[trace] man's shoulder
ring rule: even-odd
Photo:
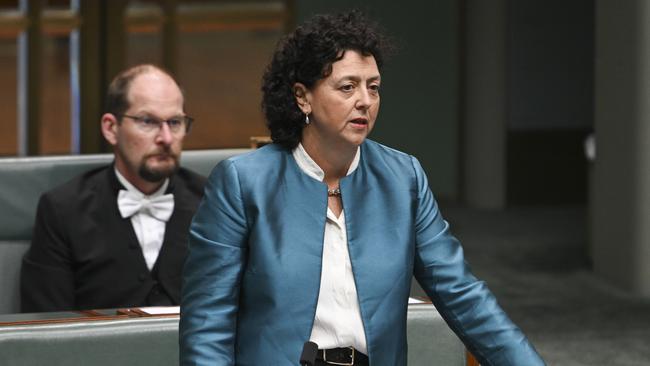
[[[92,169],[80,175],[79,175],[64,183],[59,185],[44,193],[44,196],[58,201],[73,202],[79,199],[82,195],[82,194],[91,190],[95,190],[99,187],[109,184],[108,175],[112,166],[113,165],[109,165]]]
[[[176,172],[174,176],[174,180],[181,183],[184,188],[196,195],[202,195],[207,179],[206,177],[191,170],[186,168],[180,167]]]
[[[40,198],[38,207],[38,211],[45,213],[49,212],[59,216],[65,217],[71,214],[86,212],[92,207],[96,207],[99,198],[110,191],[110,182],[108,174],[113,165],[109,165],[92,169],[65,182],[43,193]]]

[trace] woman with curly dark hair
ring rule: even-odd
[[[367,139],[379,112],[381,73],[386,41],[357,11],[342,14],[315,16],[281,41],[263,78],[263,107],[273,144],[222,162],[214,169],[190,230],[190,253],[185,266],[180,325],[181,363],[189,365],[296,365],[306,340],[318,344],[317,365],[406,365],[406,311],[412,274],[416,277],[443,317],[483,365],[544,365],[541,359],[521,331],[509,320],[485,285],[469,272],[459,242],[452,236],[436,205],[420,163],[413,157]]]

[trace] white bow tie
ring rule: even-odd
[[[171,216],[174,208],[174,199],[172,194],[166,194],[151,198],[146,197],[143,195],[138,193],[125,190],[120,190],[118,196],[118,207],[123,218],[128,218],[135,214],[140,212],[149,214],[153,217],[160,221],[167,222]]]

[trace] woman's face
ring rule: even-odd
[[[332,64],[332,71],[330,75],[316,82],[312,89],[307,89],[301,84],[296,84],[296,95],[298,103],[303,112],[309,114],[310,122],[303,130],[303,144],[309,141],[318,141],[320,146],[333,148],[360,145],[373,128],[379,108],[380,100],[379,90],[380,82],[380,75],[374,56],[364,56],[357,51],[346,50],[342,59]]]

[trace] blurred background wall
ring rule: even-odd
[[[259,105],[261,75],[279,37],[312,14],[358,8],[380,23],[398,46],[382,72],[382,108],[372,139],[417,156],[427,172],[432,190],[443,204],[461,204],[474,209],[503,210],[520,206],[578,205],[586,208],[589,230],[584,250],[598,276],[632,293],[650,297],[650,275],[644,265],[650,261],[650,237],[644,225],[650,219],[647,163],[650,152],[647,148],[649,79],[650,6],[647,0],[614,1],[610,0],[438,0],[434,1],[348,0],[311,1],[305,0],[230,1],[216,0],[0,0],[0,156],[93,153],[107,151],[98,130],[105,87],[118,70],[137,63],[154,62],[171,70],[185,88],[188,113],[198,120],[185,146],[189,149],[247,147],[251,136],[267,135]],[[589,163],[582,150],[586,136],[598,131],[598,153],[595,162]]]
[[[0,33],[0,74],[3,111],[1,155],[34,155],[105,151],[98,127],[105,87],[117,71],[137,63],[152,62],[167,67],[178,77],[187,94],[187,110],[198,120],[187,142],[188,149],[247,146],[250,136],[267,134],[259,108],[261,75],[276,43],[283,33],[314,14],[358,8],[380,23],[398,47],[383,71],[382,110],[372,138],[417,156],[429,174],[431,186],[441,200],[467,200],[490,207],[503,207],[510,203],[585,202],[586,166],[580,150],[581,140],[593,125],[593,0],[581,0],[565,4],[559,0],[495,1],[454,0],[424,1],[252,1],[166,0],[162,1],[96,0],[1,0],[0,9],[5,15]]]

